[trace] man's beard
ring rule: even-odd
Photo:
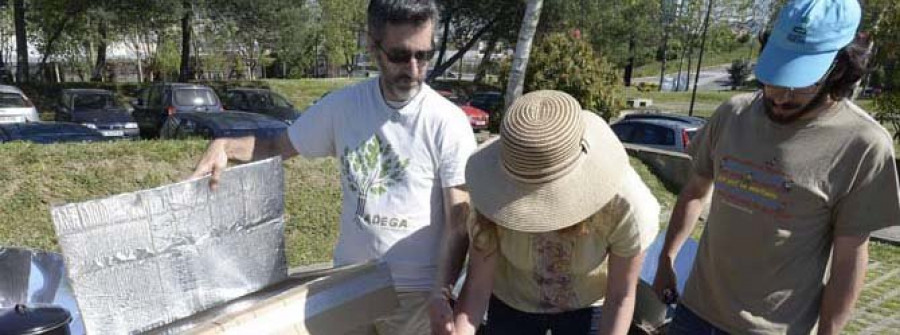
[[[387,89],[401,101],[408,101],[418,93],[422,85],[422,81],[417,81],[406,75],[400,75],[385,82]]]
[[[784,115],[778,115],[773,112],[774,107],[774,103],[771,98],[763,96],[764,104],[764,110],[768,118],[773,122],[784,125],[793,123],[793,122],[814,111],[826,102],[828,95],[828,90],[824,87],[819,90],[816,96],[798,111],[792,114]],[[783,109],[794,110],[802,107],[798,104],[786,104],[781,106]]]
[[[419,92],[419,90],[422,86],[422,82],[417,82],[407,76],[401,76],[398,80],[388,84],[392,88],[390,88],[397,97],[404,101],[411,99]],[[402,82],[404,84],[398,84]],[[413,85],[406,85],[411,84]]]

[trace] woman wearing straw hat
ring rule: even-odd
[[[604,121],[591,112],[584,111],[573,97],[560,91],[537,91],[522,96],[509,108],[501,125],[500,139],[485,144],[469,159],[466,172],[472,202],[477,213],[471,224],[468,273],[456,309],[453,329],[456,334],[472,334],[481,323],[487,306],[488,318],[484,331],[488,334],[562,334],[626,334],[630,323],[644,250],[651,244],[657,233],[659,204],[629,164],[624,148]]]

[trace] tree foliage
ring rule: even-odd
[[[320,2],[321,12],[322,41],[325,54],[330,63],[341,65],[348,74],[352,72],[358,55],[364,51],[359,41],[366,26],[366,8],[367,0],[332,0]]]
[[[900,32],[900,5],[891,0],[869,0],[864,3],[864,20],[862,30],[872,37],[875,46],[874,57],[872,66],[878,75],[870,79],[867,84],[883,92],[875,98],[876,117],[883,122],[890,122],[895,132],[894,137],[895,141],[900,141],[900,41],[897,37]]]
[[[617,67],[624,68],[633,56],[635,65],[645,64],[653,60],[663,32],[660,23],[660,0],[592,1],[573,0],[575,1],[548,1],[547,18],[542,23],[540,30],[541,34],[547,34],[577,30],[591,43],[596,51],[600,52]],[[633,40],[633,47],[628,45]]]
[[[623,105],[621,80],[615,69],[614,65],[602,56],[594,52],[593,48],[586,40],[562,33],[554,33],[542,37],[537,43],[531,54],[525,82],[525,91],[530,91],[548,89],[564,91],[576,98],[585,109],[593,111],[607,120],[617,117],[619,112]]]

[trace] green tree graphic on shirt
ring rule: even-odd
[[[379,196],[385,193],[390,187],[403,180],[409,160],[399,158],[390,144],[382,142],[377,136],[373,136],[353,151],[346,147],[341,158],[342,173],[347,180],[350,190],[357,194],[357,204],[356,215],[361,218],[365,216],[365,206],[368,196]]]

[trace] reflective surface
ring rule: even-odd
[[[126,334],[148,330],[194,314],[285,279],[287,275],[283,230],[284,223],[283,172],[280,158],[243,165],[225,171],[215,192],[209,190],[207,178],[177,183],[158,188],[52,208],[53,221],[85,327],[89,334]]]
[[[688,277],[692,268],[699,244],[692,238],[688,238],[676,256],[674,267],[675,268],[678,292],[683,292]],[[646,250],[643,264],[640,276],[640,279],[651,285],[655,277],[660,254],[665,240],[665,230],[664,228],[656,238],[651,246]]]
[[[666,232],[664,228],[646,251],[637,292],[637,302],[635,308],[634,323],[647,329],[653,329],[660,326],[673,315],[676,305],[667,305],[662,303],[653,290],[652,286],[656,273],[660,255],[665,239]],[[679,293],[683,292],[686,283],[691,271],[699,244],[693,238],[688,238],[678,253],[674,262],[676,278],[676,286]]]
[[[11,307],[21,303],[31,306],[52,305],[66,309],[71,314],[72,320],[69,326],[72,335],[81,335],[85,333],[81,316],[70,286],[67,279],[63,259],[60,254],[19,248],[6,248],[0,247],[0,307]]]
[[[207,334],[220,332],[238,334],[250,333],[257,334],[279,333],[278,328],[305,329],[311,333],[320,334],[342,333],[336,330],[355,327],[373,322],[375,318],[387,314],[398,306],[388,266],[380,261],[333,268],[295,273],[283,281],[269,286],[261,290],[159,328],[150,330],[145,334]],[[386,292],[389,298],[381,299],[372,298]],[[342,324],[334,324],[331,319],[340,319]],[[279,308],[271,308],[272,304],[278,304]]]

